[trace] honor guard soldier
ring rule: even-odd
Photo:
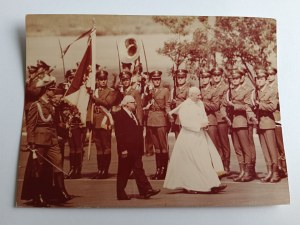
[[[208,131],[208,133],[211,139],[218,151],[222,160],[225,157],[221,154],[223,153],[220,147],[220,141],[218,135],[217,124],[218,126],[217,120],[216,113],[220,108],[219,101],[219,97],[214,87],[210,84],[211,78],[211,74],[209,70],[205,69],[204,69],[200,71],[200,75],[201,93],[202,99],[209,122]]]
[[[237,157],[240,169],[240,173],[237,177],[233,179],[236,182],[246,182],[250,181],[254,179],[253,172],[253,165],[251,159],[251,145],[249,140],[248,129],[248,123],[247,118],[253,118],[254,115],[251,109],[251,103],[250,94],[247,89],[242,86],[240,82],[242,74],[242,72],[238,70],[233,70],[230,78],[231,82],[231,88],[226,95],[231,97],[228,100],[226,97],[222,103],[221,110],[223,114],[227,110],[223,107],[232,107],[233,118],[231,122],[226,113],[222,115],[228,122],[232,127],[232,138],[234,147]]]
[[[275,131],[275,135],[278,149],[279,162],[279,168],[280,176],[283,178],[287,177],[287,168],[284,149],[282,131],[280,112],[280,106],[278,102],[277,110],[273,113],[276,125]],[[277,73],[277,69],[272,67],[268,67],[267,69],[268,77],[268,85],[278,93],[278,84],[276,78]],[[277,97],[279,102],[279,96],[279,94]]]
[[[61,83],[59,83],[57,87],[64,90],[65,92],[66,93],[69,88],[71,85],[71,84],[76,72],[76,69],[69,69],[71,70],[67,70],[67,71],[64,78],[65,78],[65,81]]]
[[[249,139],[251,146],[251,161],[253,165],[253,176],[256,177],[257,177],[256,170],[255,171],[256,161],[256,152],[253,135],[254,126],[256,126],[257,122],[256,120],[252,121],[253,120],[248,119],[248,129]],[[247,82],[245,78],[247,73],[248,72],[246,68],[242,67],[243,68],[238,68],[241,72],[242,76],[241,77],[241,85],[250,93],[250,97],[251,96],[255,88],[255,84],[251,83],[249,79],[248,78]],[[252,105],[251,106],[252,111],[254,112],[254,105],[251,100]]]
[[[143,125],[143,115],[142,104],[141,95],[139,91],[135,89],[131,86],[131,80],[132,76],[131,72],[127,71],[124,71],[119,74],[119,76],[122,87],[120,91],[123,95],[124,96],[129,95],[133,96],[136,102],[136,107],[135,114],[138,120],[139,124]]]
[[[150,78],[153,84],[153,88],[150,93],[151,98],[148,104],[144,109],[149,110],[148,115],[147,122],[147,126],[149,130],[155,149],[156,167],[156,173],[149,178],[155,180],[160,179],[164,179],[166,174],[169,156],[168,150],[167,135],[167,106],[170,96],[170,91],[166,88],[161,86],[161,81],[162,71],[154,71],[150,73]]]
[[[114,89],[107,87],[108,79],[108,72],[104,70],[96,72],[96,78],[97,88],[93,96],[94,103],[93,122],[94,140],[96,145],[97,153],[97,157],[98,173],[92,179],[104,179],[108,178],[108,172],[111,160],[111,140],[113,120],[110,110],[115,103],[116,102],[118,93]]]
[[[217,126],[218,134],[220,142],[220,150],[223,152],[221,153],[224,169],[227,175],[231,174],[230,173],[230,143],[228,135],[229,135],[229,131],[227,121],[223,118],[221,113],[219,109],[215,113],[217,120]],[[221,107],[223,99],[226,98],[226,94],[229,88],[228,84],[225,83],[222,78],[224,73],[223,69],[219,67],[216,67],[211,70],[212,79],[216,93],[218,96],[218,101],[219,107]]]
[[[278,95],[277,90],[274,89],[267,84],[267,79],[268,75],[266,71],[260,68],[256,73],[257,75],[256,79],[256,83],[258,88],[256,101],[256,105],[258,117],[259,125],[258,123],[259,131],[259,137],[262,149],[267,167],[267,175],[260,180],[263,182],[280,182],[280,177],[278,171],[278,155],[275,134],[275,129],[276,127],[274,115],[273,113],[276,111],[278,104]]]
[[[57,194],[56,196],[58,203],[63,203],[73,198],[67,192],[65,188],[62,164],[62,156],[58,144],[58,138],[54,119],[55,117],[55,109],[53,105],[53,99],[55,96],[55,77],[46,74],[36,83],[36,87],[41,89],[40,98],[35,102],[31,106],[28,113],[27,134],[27,141],[30,147],[31,153],[31,160],[28,160],[28,164],[26,169],[23,187],[22,199],[26,199],[26,195],[31,194],[34,200],[34,205],[40,207],[48,207],[49,205],[45,199],[49,193],[49,190],[52,186],[52,174],[50,181],[46,175],[50,176],[46,171],[46,163],[48,166],[48,162],[52,166],[54,183]]]
[[[187,83],[187,75],[188,71],[184,69],[180,69],[175,71],[176,82],[175,83],[176,87],[173,88],[171,92],[170,99],[168,103],[169,110],[172,109],[176,108],[178,106],[184,101],[185,101],[188,95],[188,91],[190,87],[190,85],[191,84]],[[169,117],[170,121],[173,122],[174,120],[173,130],[175,134],[175,138],[177,138],[180,131],[180,122],[178,117],[176,117],[175,122],[173,117]]]

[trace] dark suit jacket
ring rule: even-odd
[[[144,151],[143,136],[143,127],[141,126],[136,125],[135,121],[128,115],[126,111],[122,108],[122,109],[113,115],[114,120],[115,124],[115,131],[117,143],[118,154],[121,155],[122,151],[123,151],[127,150],[129,155],[136,156],[142,156]]]

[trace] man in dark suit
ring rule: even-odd
[[[154,195],[158,194],[161,190],[154,190],[148,180],[145,174],[143,167],[142,159],[143,151],[143,127],[139,123],[136,117],[133,112],[135,111],[136,107],[136,102],[133,96],[129,95],[126,95],[121,102],[122,108],[121,110],[114,114],[115,127],[116,141],[117,139],[118,158],[119,162],[118,163],[117,186],[117,196],[118,200],[128,200],[131,198],[126,194],[125,190],[127,183],[131,170],[133,171],[137,186],[140,194],[143,198],[147,199]]]

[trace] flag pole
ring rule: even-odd
[[[89,135],[88,150],[87,159],[90,160],[91,150],[92,139],[93,131],[93,130],[92,127]],[[94,107],[94,103],[92,103],[91,110],[91,125],[93,125],[93,119]]]
[[[61,55],[63,66],[63,71],[65,77],[65,67],[64,56],[61,44],[59,37],[58,39],[59,45],[60,47]]]
[[[116,46],[118,55],[118,59],[119,69],[119,73],[121,73],[121,65],[119,51],[118,44],[116,41]]]

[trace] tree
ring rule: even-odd
[[[164,42],[164,47],[157,49],[158,54],[164,55],[170,58],[173,62],[175,66],[176,71],[182,63],[186,60],[189,54],[189,50],[192,44],[187,40],[183,38],[190,33],[189,27],[194,21],[196,17],[189,17],[167,16],[153,16],[154,22],[162,25],[169,29],[170,33],[175,35],[175,37],[169,40]]]
[[[227,64],[234,65],[239,61],[247,70],[251,75],[251,70],[249,70],[249,64],[253,67],[265,67],[270,65],[270,58],[271,53],[276,53],[276,21],[272,19],[241,17],[217,17],[215,27],[215,37],[216,51],[221,52]]]

